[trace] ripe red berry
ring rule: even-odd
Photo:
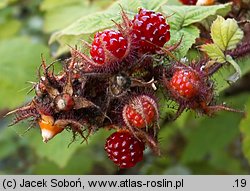
[[[173,120],[180,116],[182,112],[186,109],[190,109],[195,111],[200,115],[206,115],[210,116],[217,112],[222,110],[234,112],[241,112],[241,111],[230,108],[223,105],[215,105],[215,101],[214,82],[211,78],[211,76],[214,72],[218,70],[218,65],[213,65],[209,67],[205,67],[208,61],[206,60],[202,60],[199,62],[193,62],[188,66],[183,64],[175,63],[165,71],[163,73],[163,83],[169,95],[170,99],[175,101],[178,105],[177,113],[173,116]]]
[[[142,128],[146,127],[150,125],[158,118],[158,114],[157,105],[154,99],[146,95],[140,95],[131,99],[129,103],[124,106],[123,109],[122,113],[123,115],[123,119],[125,123],[128,127],[141,128]]]
[[[92,58],[96,63],[100,64],[104,64],[105,62],[109,62],[114,60],[118,60],[123,58],[127,50],[128,43],[127,41],[122,35],[119,31],[111,30],[104,30],[106,31],[99,32],[95,34],[93,43],[92,44],[90,51]]]
[[[112,134],[107,138],[105,146],[105,151],[107,152],[108,156],[115,164],[121,168],[129,168],[134,166],[143,159],[143,152],[145,148],[145,147],[144,143],[140,141],[132,135],[129,131],[123,130],[122,131],[118,131]]]
[[[183,70],[177,70],[173,75],[173,76],[170,81],[170,85],[171,87],[177,95],[178,97],[182,97],[188,99],[192,98],[197,94],[200,83],[199,77],[198,76],[195,71],[182,69]]]
[[[164,45],[170,38],[170,27],[165,18],[161,13],[156,13],[153,11],[146,10],[144,9],[140,9],[138,14],[136,14],[132,22],[133,34],[134,41],[136,45],[143,52],[152,52],[152,53],[164,46]]]
[[[178,0],[181,2],[185,5],[196,5],[197,0]]]

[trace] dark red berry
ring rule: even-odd
[[[183,69],[184,70],[177,70],[173,75],[173,76],[170,81],[170,85],[171,87],[179,97],[182,97],[188,99],[192,98],[197,95],[198,90],[200,83],[199,77],[198,76],[195,72],[191,70],[187,70]]]
[[[146,95],[140,95],[131,99],[130,102],[123,107],[123,119],[127,126],[132,127],[139,128],[143,128],[152,124],[158,117],[157,105],[155,101],[150,97]]]
[[[128,44],[127,41],[122,35],[119,31],[111,30],[104,30],[106,31],[99,32],[95,34],[93,43],[92,44],[90,52],[92,58],[96,63],[101,64],[114,60],[118,60],[123,58],[126,52]]]
[[[144,9],[140,9],[138,14],[136,14],[132,22],[133,34],[134,42],[138,47],[141,51],[146,52],[152,52],[152,53],[164,46],[164,45],[170,38],[170,27],[165,18],[161,13],[156,13],[153,11],[146,10]]]
[[[179,0],[182,4],[187,5],[196,5],[197,0]]]
[[[143,152],[145,148],[145,147],[144,143],[140,141],[132,135],[129,131],[123,130],[122,131],[118,131],[112,134],[107,138],[105,146],[105,151],[107,152],[108,156],[115,164],[121,168],[129,168],[134,166],[143,159]]]

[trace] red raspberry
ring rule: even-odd
[[[196,5],[197,0],[178,0],[183,3],[181,4],[188,5]]]
[[[122,35],[119,31],[109,30],[104,30],[106,31],[96,33],[94,37],[94,40],[91,47],[90,52],[92,58],[96,63],[101,64],[114,60],[121,59],[123,58],[126,52],[128,44],[127,41]]]
[[[143,159],[143,152],[145,148],[145,147],[144,143],[135,138],[129,131],[122,130],[124,131],[119,131],[112,134],[107,138],[105,146],[105,151],[107,152],[108,156],[115,164],[121,168],[129,168],[134,166]]]
[[[139,128],[143,128],[147,126],[152,124],[158,117],[157,105],[155,101],[151,97],[144,95],[140,95],[130,100],[130,102],[123,107],[123,113],[122,111],[123,117],[123,119],[127,126],[132,127]]]
[[[140,9],[138,14],[136,14],[132,22],[133,34],[133,36],[135,43],[138,47],[138,48],[144,52],[150,52],[154,53],[156,49],[157,50],[158,50],[165,45],[164,44],[170,39],[170,27],[163,15],[160,13],[156,13],[153,11],[146,10],[144,9]]]
[[[170,82],[170,86],[171,86],[178,96],[188,99],[192,98],[197,95],[198,90],[200,83],[200,81],[198,76],[194,71],[188,70],[184,70],[184,69],[182,70],[177,70],[174,74]]]

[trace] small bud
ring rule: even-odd
[[[58,111],[68,111],[73,108],[74,104],[74,100],[73,100],[72,96],[71,96],[68,94],[61,94],[63,95],[58,95],[55,99],[55,105]]]
[[[38,121],[39,127],[40,125],[41,133],[43,138],[43,142],[45,142],[46,143],[56,135],[62,132],[63,130],[64,129],[58,126],[54,125],[54,118],[51,116],[42,115],[41,119]]]

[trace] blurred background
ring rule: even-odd
[[[7,112],[26,103],[31,100],[34,93],[27,94],[31,86],[27,81],[37,81],[37,70],[41,60],[41,53],[45,57],[48,63],[59,57],[63,58],[67,56],[66,50],[57,43],[48,44],[50,38],[53,33],[66,27],[79,18],[104,10],[112,4],[115,0],[1,0],[0,5],[0,174],[250,174],[250,119],[248,115],[243,119],[239,113],[220,112],[211,118],[197,116],[191,112],[184,112],[177,121],[170,123],[165,120],[168,109],[167,104],[162,104],[161,128],[159,138],[162,156],[158,158],[146,149],[143,161],[130,169],[120,170],[108,159],[104,149],[105,139],[112,133],[101,129],[87,143],[80,144],[80,139],[68,146],[72,139],[71,133],[65,131],[46,144],[42,140],[38,126],[26,132],[30,121],[23,122],[8,128],[13,116],[3,117]],[[247,74],[234,86],[221,93],[221,99],[234,108],[243,109],[250,112],[249,75]],[[175,0],[171,0],[170,4],[180,4]]]

